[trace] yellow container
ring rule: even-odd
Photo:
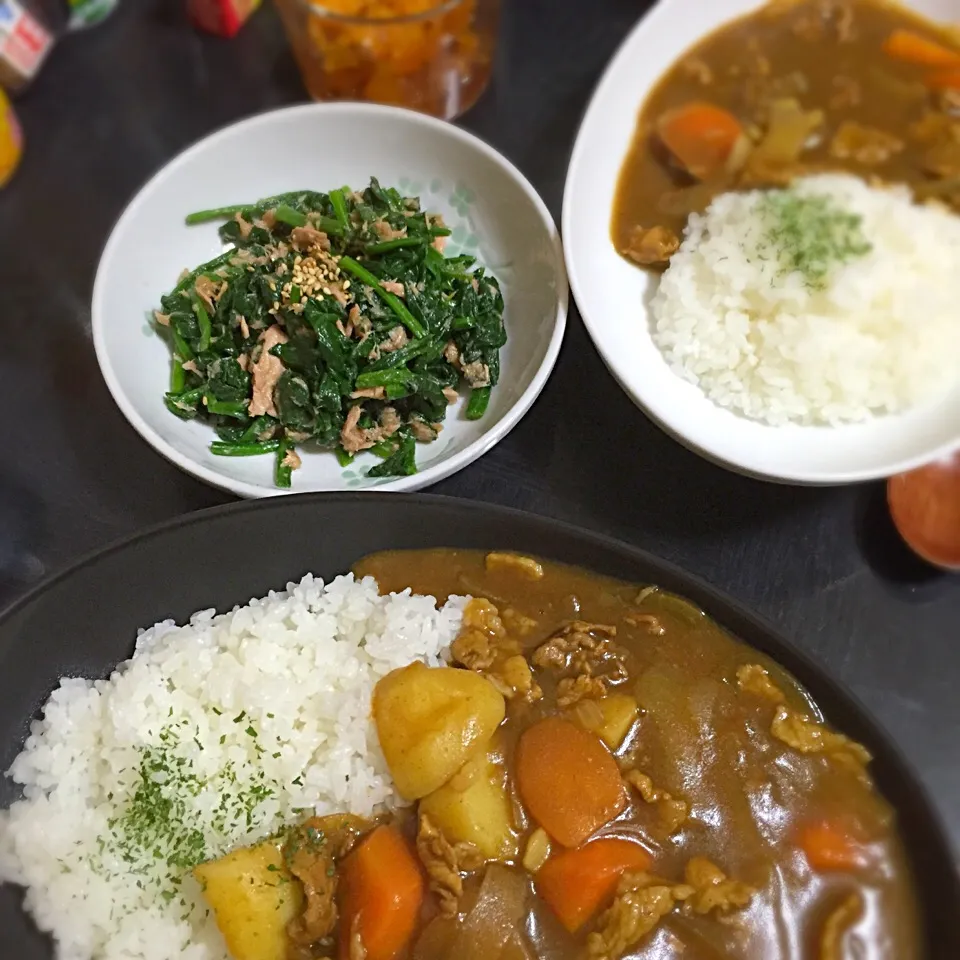
[[[10,179],[16,170],[22,155],[23,145],[22,131],[12,106],[4,91],[0,87],[0,187],[4,186]]]

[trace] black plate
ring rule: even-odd
[[[896,807],[918,886],[928,958],[960,958],[960,881],[951,862],[949,842],[931,804],[903,757],[864,709],[849,693],[745,608],[676,567],[625,544],[553,521],[493,506],[438,497],[365,493],[303,496],[239,503],[183,517],[99,552],[38,587],[0,618],[0,767],[5,771],[21,748],[28,724],[61,675],[101,676],[130,655],[137,628],[171,617],[181,621],[194,610],[214,606],[221,611],[311,572],[327,577],[344,571],[363,555],[382,549],[440,547],[516,549],[629,580],[652,582],[689,597],[732,633],[778,660],[806,686],[834,725],[866,745],[876,757],[872,769],[880,789]],[[19,889],[0,889],[0,957],[21,960],[50,960],[50,942],[37,933],[21,909]],[[17,798],[17,786],[4,778],[0,788],[0,807]]]

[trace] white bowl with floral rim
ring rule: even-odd
[[[301,105],[261,114],[218,131],[184,151],[154,176],[128,205],[115,226],[101,256],[93,292],[92,323],[97,359],[111,394],[134,429],[162,455],[193,476],[241,496],[254,497],[290,492],[350,490],[417,490],[446,477],[480,457],[509,432],[532,405],[553,369],[565,329],[568,291],[558,230],[542,200],[517,168],[481,140],[459,128],[421,114],[379,105],[343,103]],[[508,340],[501,353],[501,377],[482,420],[466,421],[463,402],[450,408],[440,438],[417,448],[418,473],[410,477],[374,479],[365,474],[379,460],[368,452],[343,469],[331,452],[300,450],[304,465],[294,473],[290,491],[276,489],[273,480],[274,457],[232,458],[215,456],[208,448],[215,432],[210,424],[176,419],[163,404],[170,368],[170,350],[149,321],[163,294],[173,288],[180,273],[222,252],[216,223],[187,227],[183,217],[194,210],[246,202],[297,189],[329,190],[339,185],[364,186],[371,176],[420,199],[425,210],[442,214],[452,231],[446,253],[470,253],[502,283]]]

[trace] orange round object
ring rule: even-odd
[[[944,569],[960,571],[960,451],[947,458],[889,479],[887,483],[887,500],[894,523],[903,539],[918,555],[932,564]]]
[[[552,715],[525,730],[519,740],[516,753],[516,774],[519,793],[530,814],[556,842],[567,847],[576,847],[623,810],[627,803],[626,791],[615,760],[599,738],[566,720]]]

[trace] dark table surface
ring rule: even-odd
[[[103,544],[152,523],[230,499],[177,471],[141,440],[116,409],[98,372],[90,335],[90,294],[99,254],[115,218],[142,182],[185,146],[219,126],[258,111],[306,98],[274,12],[263,8],[233,42],[201,36],[185,23],[182,0],[133,0],[97,29],[65,39],[18,107],[28,146],[22,170],[0,197],[3,255],[0,259],[0,313],[4,347],[0,354],[0,404],[11,428],[0,447],[0,602],[8,602],[45,575]],[[904,551],[886,517],[882,484],[832,489],[789,488],[744,479],[701,460],[667,437],[638,412],[606,372],[574,309],[558,365],[539,402],[510,436],[479,462],[433,488],[437,493],[497,502],[561,518],[617,536],[672,560],[748,603],[851,686],[906,752],[931,791],[960,853],[960,579],[934,574]],[[600,71],[627,30],[648,5],[640,0],[507,0],[492,88],[462,122],[495,145],[527,174],[559,221],[565,167],[579,121]]]

